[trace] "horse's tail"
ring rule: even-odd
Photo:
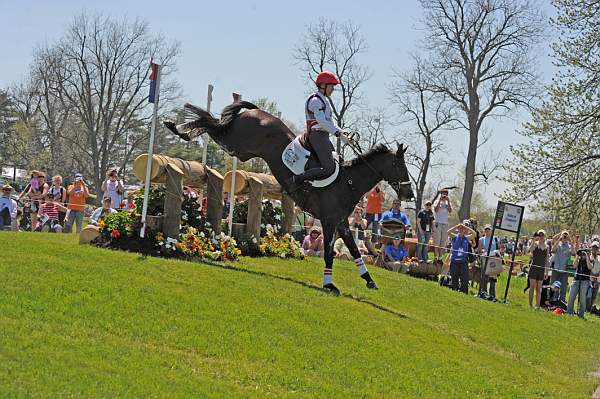
[[[181,129],[194,131],[192,130],[205,131],[214,134],[222,133],[228,129],[231,124],[237,117],[239,113],[242,109],[258,109],[257,106],[249,102],[243,101],[226,106],[221,114],[221,119],[220,121],[215,118],[207,111],[201,108],[188,103],[183,106],[188,115],[196,118],[177,127]]]

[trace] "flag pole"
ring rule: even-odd
[[[210,138],[211,137],[206,134],[205,134],[203,146],[202,159],[202,163],[205,167],[206,165],[207,156],[208,144]],[[212,97],[212,93],[215,87],[211,84],[208,85],[207,102],[207,112],[210,113],[211,109]]]
[[[228,218],[228,235],[231,236],[232,234],[233,217],[235,202],[235,183],[237,171],[238,159],[234,154],[232,161],[232,176],[230,188],[229,193],[229,205],[230,203]],[[232,93],[235,104],[241,101],[242,95],[236,93]]]
[[[155,87],[153,91],[151,86],[149,101],[153,103],[153,114],[151,124],[149,143],[147,157],[147,161],[144,188],[144,192],[142,212],[141,221],[142,225],[139,237],[144,238],[147,224],[146,217],[147,219],[147,212],[149,196],[150,182],[154,143],[156,124],[158,107],[160,83],[160,78],[161,66],[154,63],[151,68],[156,65],[155,73]],[[151,76],[152,79],[153,74]]]

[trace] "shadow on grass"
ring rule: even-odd
[[[289,282],[302,286],[302,287],[325,293],[332,295],[330,292],[314,284],[304,281],[289,277],[273,274],[266,272],[246,269],[202,259],[195,260],[195,262],[222,269],[245,273],[256,276],[267,277]],[[345,293],[343,293],[339,296],[361,303],[368,305],[378,310],[392,315],[402,319],[408,319],[408,316],[393,309],[379,304],[368,299]],[[141,256],[137,259],[144,260],[145,256]]]

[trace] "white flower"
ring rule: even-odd
[[[255,244],[257,244],[258,241],[257,241],[256,237],[252,236],[252,242]]]
[[[286,253],[281,253],[280,256],[282,258],[286,258]]]
[[[265,228],[265,225],[263,224],[260,225],[261,228]]]
[[[274,216],[275,220],[281,220],[281,216],[278,214],[277,214]]]
[[[205,236],[204,232],[200,232],[200,235],[203,239]]]
[[[165,246],[165,248],[170,249],[171,248],[171,244],[169,243],[168,242]]]
[[[170,237],[167,237],[166,241],[171,244],[174,244],[178,242],[178,240]]]

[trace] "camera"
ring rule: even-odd
[[[588,249],[580,249],[578,250],[577,251],[577,255],[580,256],[586,256],[588,252]]]

